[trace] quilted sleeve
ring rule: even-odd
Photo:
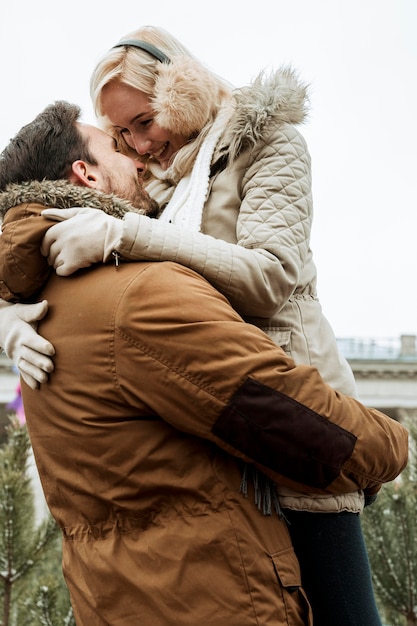
[[[245,171],[240,191],[241,201],[237,226],[237,243],[230,243],[202,233],[189,232],[175,225],[157,221],[144,216],[129,214],[125,215],[123,237],[118,251],[128,259],[135,260],[175,261],[198,272],[227,297],[233,306],[244,316],[271,317],[285,304],[299,282],[300,274],[310,257],[309,243],[312,211],[310,159],[304,140],[298,131],[292,125],[284,125],[274,131],[266,141],[259,143],[249,155],[243,155]],[[315,283],[315,270],[311,280]]]

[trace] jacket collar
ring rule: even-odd
[[[6,190],[0,194],[0,218],[3,218],[0,252],[0,297],[8,301],[18,301],[31,299],[41,289],[48,278],[51,270],[46,259],[40,252],[42,240],[46,232],[55,223],[41,215],[42,210],[47,207],[63,209],[75,206],[86,206],[102,210],[112,216],[121,218],[128,212],[143,212],[136,209],[127,202],[114,196],[71,184],[66,180],[57,181],[27,182],[20,184],[9,185]]]
[[[295,71],[289,67],[283,67],[267,76],[263,71],[250,85],[234,91],[235,111],[230,120],[218,146],[218,158],[227,154],[227,159],[230,163],[237,158],[241,152],[253,146],[270,132],[271,128],[279,124],[300,124],[305,121],[308,113],[308,86],[300,81]]]
[[[4,218],[8,210],[13,207],[25,203],[37,203],[47,207],[63,209],[78,206],[86,206],[99,209],[112,216],[121,218],[128,212],[144,213],[113,194],[107,194],[84,187],[74,185],[66,180],[59,180],[55,181],[45,180],[43,181],[32,181],[9,185],[4,192],[0,193],[0,218]]]

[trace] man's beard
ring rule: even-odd
[[[129,201],[132,205],[141,210],[148,216],[155,216],[159,210],[159,206],[157,202],[144,190],[142,186],[138,184],[132,198]]]
[[[141,182],[140,184],[138,179],[137,181],[132,181],[132,184],[128,187],[119,188],[116,184],[111,186],[111,193],[128,202],[134,207],[149,216],[154,218],[159,212],[159,204],[152,198],[149,195],[143,188]]]

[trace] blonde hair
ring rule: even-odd
[[[132,155],[132,151],[118,132],[112,125],[102,110],[101,97],[103,88],[111,82],[119,82],[139,90],[150,98],[155,112],[155,123],[175,133],[187,136],[189,140],[178,152],[169,170],[169,176],[175,183],[190,171],[202,142],[207,135],[221,107],[232,100],[232,87],[199,61],[173,36],[163,29],[151,26],[145,26],[124,36],[120,41],[128,39],[140,40],[155,46],[168,57],[171,63],[162,63],[147,52],[133,46],[123,46],[110,49],[98,63],[92,74],[90,82],[90,92],[95,112],[101,126],[116,138],[122,150],[126,153]],[[148,166],[156,172],[159,168],[152,168],[152,158]]]

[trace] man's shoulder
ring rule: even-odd
[[[189,268],[174,261],[156,261],[124,262],[122,261],[120,266],[125,271],[127,270],[132,277],[139,276],[144,280],[149,281],[155,281],[155,284],[161,285],[163,284],[168,288],[174,287],[177,282],[184,283],[191,283],[208,282],[200,274]]]
[[[189,268],[172,261],[151,262],[145,261],[122,264],[118,269],[120,278],[124,285],[119,312],[131,317],[132,312],[139,303],[142,311],[154,312],[154,314],[167,314],[172,316],[184,316],[192,318],[198,313],[200,317],[202,309],[206,309],[208,315],[216,300],[224,301],[224,297],[202,276]]]

